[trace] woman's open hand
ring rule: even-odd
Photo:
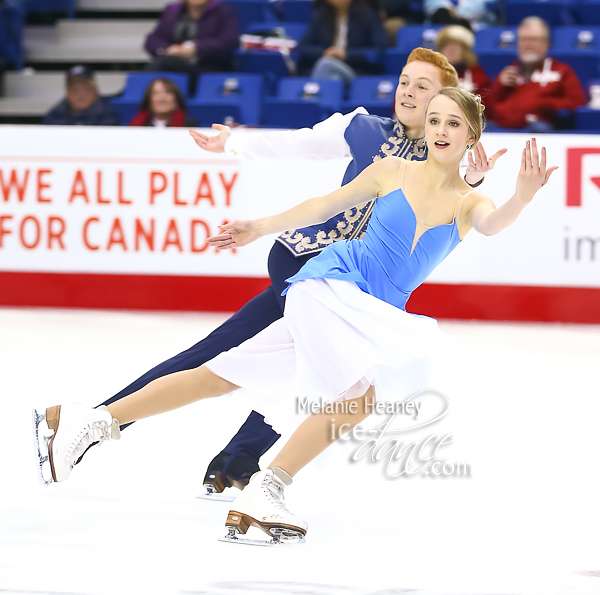
[[[235,220],[233,222],[218,226],[221,232],[219,235],[214,236],[207,238],[208,245],[215,247],[218,250],[232,249],[246,245],[261,237],[256,220]]]
[[[466,172],[466,181],[470,184],[475,184],[481,180],[488,172],[492,170],[498,158],[499,158],[507,152],[506,148],[501,149],[492,156],[493,157],[488,158],[481,142],[478,142],[472,151],[468,152],[468,166]]]
[[[527,202],[531,201],[534,195],[541,187],[547,183],[553,171],[557,170],[559,166],[553,166],[547,169],[546,166],[546,149],[542,146],[541,155],[541,160],[538,152],[536,139],[526,142],[526,146],[523,152],[521,166],[517,182],[517,195],[523,200]]]

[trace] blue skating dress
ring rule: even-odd
[[[391,375],[399,382],[396,386],[409,386],[412,390],[426,387],[428,366],[423,364],[438,348],[443,335],[434,318],[406,313],[404,307],[410,295],[460,242],[456,220],[463,200],[471,192],[457,198],[453,222],[429,228],[417,222],[415,214],[401,188],[377,199],[365,237],[361,240],[338,241],[330,245],[303,266],[297,274],[289,279],[284,317],[238,347],[218,356],[206,364],[214,373],[249,391],[280,398],[285,386],[295,396],[331,401],[355,398],[364,394],[371,383],[375,385],[378,400],[396,400],[400,388],[392,389],[393,394],[382,394],[379,386],[395,386],[388,382]]]

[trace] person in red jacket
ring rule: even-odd
[[[157,78],[149,84],[145,91],[138,114],[130,122],[130,126],[180,127],[196,127],[198,124],[196,119],[186,114],[185,109],[185,102],[177,85],[168,78]]]
[[[528,17],[521,22],[518,29],[518,60],[503,69],[499,74],[493,85],[486,102],[490,117],[499,127],[506,128],[524,129],[533,132],[546,132],[554,130],[558,110],[574,110],[585,103],[584,93],[576,74],[569,66],[551,59],[547,55],[550,44],[549,28],[546,22],[538,17]]]
[[[438,31],[435,50],[443,54],[456,69],[459,79],[459,86],[470,92],[481,96],[484,106],[491,84],[491,79],[477,62],[477,58],[472,50],[475,43],[475,36],[471,31],[460,25],[450,25]]]

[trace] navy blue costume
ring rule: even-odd
[[[334,217],[325,223],[285,233],[278,237],[269,255],[268,264],[271,286],[251,300],[229,319],[204,339],[192,347],[157,366],[104,403],[108,405],[140,389],[154,379],[176,372],[195,368],[209,361],[221,353],[239,345],[283,316],[285,297],[281,294],[287,286],[285,280],[295,275],[308,260],[320,253],[323,248],[337,240],[363,238],[375,203],[370,202],[360,207],[351,209]],[[345,173],[342,184],[347,184],[373,162],[390,155],[412,160],[426,160],[427,150],[424,138],[412,140],[407,138],[402,124],[391,119],[365,114],[355,115],[345,131],[344,136],[353,158]],[[281,436],[270,426],[265,423],[262,415],[253,411],[234,438],[225,446],[224,451],[235,457],[249,457],[257,461]]]

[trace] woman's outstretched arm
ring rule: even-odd
[[[388,188],[390,182],[397,173],[401,158],[389,157],[372,164],[360,173],[354,180],[329,194],[309,199],[280,214],[255,220],[237,220],[219,227],[221,231],[219,235],[208,238],[209,244],[219,249],[227,249],[243,246],[263,236],[324,222],[339,213],[374,199]]]
[[[532,138],[532,142],[528,141],[522,155],[521,167],[517,181],[515,194],[504,204],[496,209],[491,201],[482,196],[482,200],[475,205],[471,212],[471,224],[475,230],[487,236],[495,235],[513,223],[527,204],[531,201],[538,190],[547,183],[553,171],[557,169],[557,165],[546,169],[546,150],[542,147],[541,154],[541,161],[538,152],[536,140]]]

